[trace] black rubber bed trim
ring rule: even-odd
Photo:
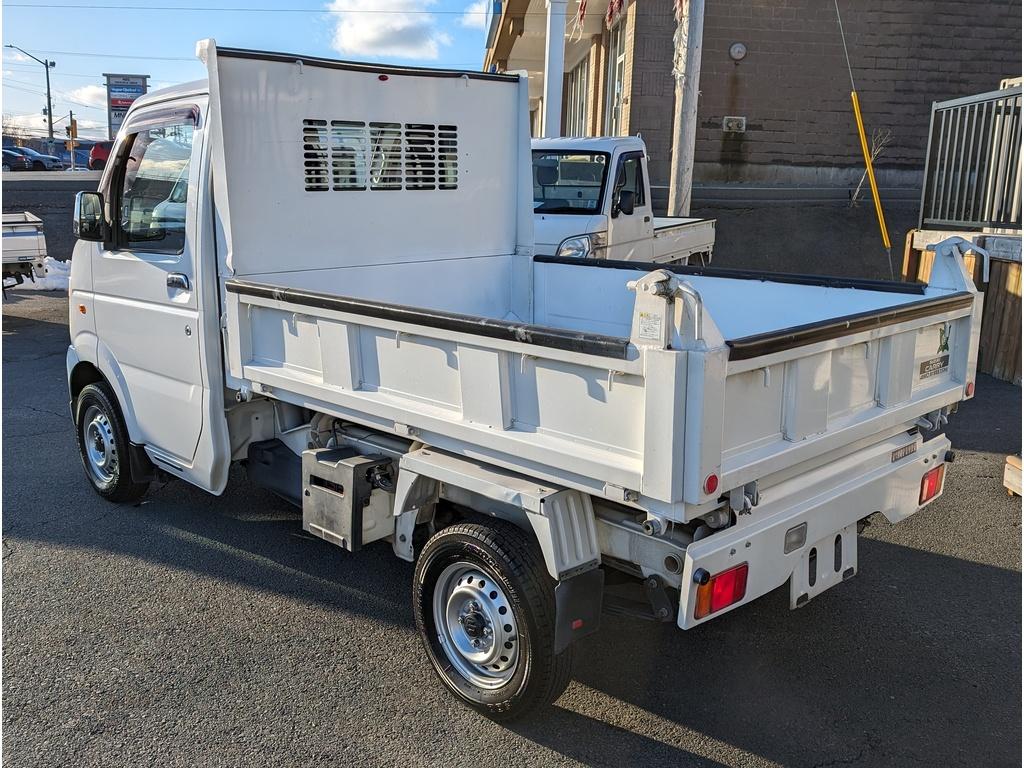
[[[299,289],[278,287],[240,280],[228,280],[225,285],[227,292],[376,318],[557,349],[609,358],[626,359],[629,343],[627,338],[586,333],[562,329],[492,319],[321,293]]]
[[[729,360],[743,360],[762,356],[863,331],[887,326],[973,305],[974,295],[967,292],[959,292],[951,295],[929,298],[886,309],[853,314],[824,321],[727,341],[730,351]]]
[[[484,72],[387,65],[331,59],[295,54],[223,47],[217,46],[217,57],[226,57],[292,63],[299,61],[305,66],[309,66],[390,75],[407,75],[424,77],[455,78],[467,77],[471,79],[511,82],[518,82],[519,76]]]
[[[917,282],[888,281],[801,274],[797,273],[781,273],[695,266],[674,265],[633,261],[598,259],[585,259],[549,256],[534,256],[535,262],[585,267],[642,271],[666,270],[674,274],[807,285],[834,288],[846,288],[884,292],[923,295],[927,284]]]

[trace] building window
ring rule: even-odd
[[[566,105],[565,122],[565,133],[569,136],[584,136],[588,135],[587,126],[587,96],[588,74],[588,62],[586,58],[570,72],[567,77],[565,105]]]
[[[606,136],[619,136],[622,128],[622,114],[624,90],[625,62],[625,22],[619,22],[609,33],[607,85],[606,91],[607,95],[605,111],[604,130]]]

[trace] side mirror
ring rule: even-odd
[[[83,240],[101,242],[105,240],[106,228],[103,212],[103,199],[101,194],[97,192],[80,191],[76,194],[72,227],[74,236]]]
[[[635,196],[633,191],[623,189],[618,192],[616,203],[616,213],[620,212],[629,215],[633,214],[635,206]]]

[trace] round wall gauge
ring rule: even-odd
[[[745,44],[738,42],[731,45],[729,49],[729,54],[732,59],[737,62],[743,59],[747,54],[747,48]]]

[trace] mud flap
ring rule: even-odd
[[[560,580],[555,589],[556,616],[554,646],[553,651],[557,655],[573,642],[594,632],[599,628],[602,605],[604,582],[604,571],[600,568],[593,568],[570,578]]]

